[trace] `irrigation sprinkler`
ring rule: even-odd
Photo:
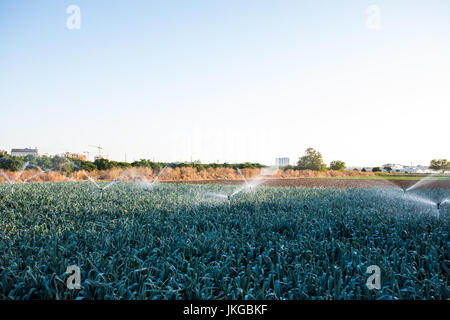
[[[148,183],[147,184],[147,189],[151,190],[155,184],[159,180],[160,176],[164,173],[167,167],[166,165],[158,174],[155,178],[155,179]]]
[[[22,179],[21,178],[22,175],[27,166],[28,166],[29,162],[26,162],[22,167],[20,171],[11,179],[3,170],[0,170],[0,173],[10,185],[13,185],[19,183],[26,183],[32,179],[42,174],[43,174],[53,170],[52,169],[42,170],[39,166],[35,166],[39,172],[34,174],[28,178]]]
[[[21,179],[20,178],[24,171],[27,167],[29,163],[29,161],[28,161],[26,162],[25,162],[22,166],[20,170],[17,174],[15,178],[15,180]]]
[[[227,204],[228,204],[228,208],[231,208],[231,204],[233,197],[240,193],[241,192],[246,191],[250,191],[254,190],[257,186],[261,185],[265,180],[263,176],[271,175],[275,174],[278,170],[278,166],[275,170],[271,170],[269,174],[261,175],[251,180],[247,180],[239,168],[236,168],[236,170],[242,177],[244,181],[244,183],[242,184],[232,192],[228,194],[212,193],[207,193],[207,195],[213,196],[217,198],[224,199],[225,199]]]
[[[104,197],[103,196],[103,192],[107,189],[119,182],[121,181],[120,179],[116,179],[107,183],[106,185],[102,186],[101,186],[85,171],[76,164],[70,160],[66,158],[64,158],[67,164],[73,167],[78,170],[81,170],[83,174],[88,180],[90,182],[99,190],[100,190],[100,198]]]
[[[423,204],[430,205],[437,208],[439,214],[440,210],[445,202],[448,200],[446,199],[437,203],[423,196],[416,195],[412,191],[417,189],[420,186],[422,186],[427,183],[431,183],[433,181],[432,179],[438,174],[433,174],[425,178],[418,181],[412,185],[408,187],[401,187],[386,179],[390,184],[394,185],[402,191],[400,194],[404,200],[409,201],[413,201],[417,203],[421,203]]]
[[[13,183],[14,185],[15,181],[11,179],[10,178],[9,176],[5,174],[3,170],[0,170],[0,174],[4,177],[7,182],[12,185]]]
[[[53,170],[54,169],[49,169],[43,170],[39,167],[36,168],[41,172],[39,172],[37,173],[28,178],[24,179],[23,182],[25,183],[34,178],[42,174],[47,173]]]
[[[239,173],[239,175],[243,178],[244,182],[244,184],[248,187],[250,187],[248,182],[247,180],[239,168],[236,168],[238,173]]]
[[[448,177],[448,174],[434,173],[430,175],[429,175],[424,178],[421,179],[415,183],[411,186],[406,189],[406,191],[411,191],[409,190],[417,189],[418,187],[428,183],[432,183],[435,177]]]
[[[24,181],[20,180],[20,177],[29,164],[28,160],[27,162],[24,163],[18,173],[12,179],[1,170],[1,173],[4,178],[11,184],[15,184],[17,181],[22,182]]]

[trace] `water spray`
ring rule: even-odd
[[[223,199],[228,203],[228,207],[231,208],[231,202],[233,197],[241,192],[246,191],[251,191],[265,181],[266,180],[261,177],[263,176],[259,176],[249,181],[245,177],[239,168],[236,168],[236,171],[240,174],[244,181],[244,183],[242,184],[231,193],[227,194],[213,193],[207,193],[207,195]],[[272,175],[276,173],[278,171],[278,167],[276,167],[276,170],[270,169],[269,170],[269,174],[264,174],[267,175]]]
[[[155,178],[155,179],[148,183],[146,187],[149,189],[151,189],[153,187],[160,177],[165,171],[167,167],[167,164],[158,174]]]
[[[26,183],[32,179],[42,174],[52,171],[51,169],[43,170],[38,166],[35,166],[39,172],[27,178],[23,179],[20,178],[22,175],[24,171],[28,166],[30,162],[26,162],[22,167],[18,173],[12,178],[11,178],[2,170],[0,170],[0,174],[4,177],[7,182],[12,185],[19,183]]]
[[[5,174],[3,170],[0,170],[0,174],[4,177],[7,182],[12,185],[13,184],[15,183],[14,180],[10,179],[10,177],[9,176]]]

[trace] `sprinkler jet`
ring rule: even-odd
[[[12,178],[11,178],[2,170],[0,170],[0,173],[9,184],[12,185],[19,183],[25,183],[34,178],[40,175],[48,172],[52,170],[50,169],[42,170],[39,166],[35,166],[36,169],[37,167],[38,173],[35,174],[27,178],[23,179],[21,179],[21,177],[24,171],[28,166],[30,162],[26,162],[22,167],[18,174]]]
[[[149,190],[153,190],[152,189],[158,181],[161,176],[165,171],[167,167],[167,165],[164,167],[163,167],[155,178],[155,179],[149,182],[145,182],[145,188]]]
[[[244,175],[239,168],[236,168],[236,170],[242,178],[244,182],[243,184],[242,184],[230,194],[208,193],[206,194],[217,198],[225,199],[228,203],[228,207],[231,208],[231,202],[233,197],[238,194],[242,192],[247,192],[252,191],[258,186],[262,184],[265,180],[263,176],[273,175],[274,174],[278,171],[278,167],[277,166],[276,170],[272,169],[269,168],[268,173],[264,174],[261,175],[251,180],[247,180]]]

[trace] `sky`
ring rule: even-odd
[[[157,161],[250,162],[273,164],[276,157],[289,157],[292,165],[310,146],[321,152],[325,162],[342,159],[349,166],[378,166],[386,163],[417,164],[427,165],[434,158],[450,158],[449,144],[450,86],[450,0],[349,1],[246,0],[54,1],[2,0],[0,7],[0,149],[38,147],[41,153],[90,152],[91,161],[97,150],[90,145],[102,145],[103,153],[118,161],[148,159]],[[67,8],[74,4],[81,10],[78,20]],[[79,28],[68,28],[68,24],[79,21]]]

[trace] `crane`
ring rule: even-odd
[[[100,146],[89,145],[89,147],[97,148],[98,150],[98,156],[101,157],[101,150],[104,149]]]

